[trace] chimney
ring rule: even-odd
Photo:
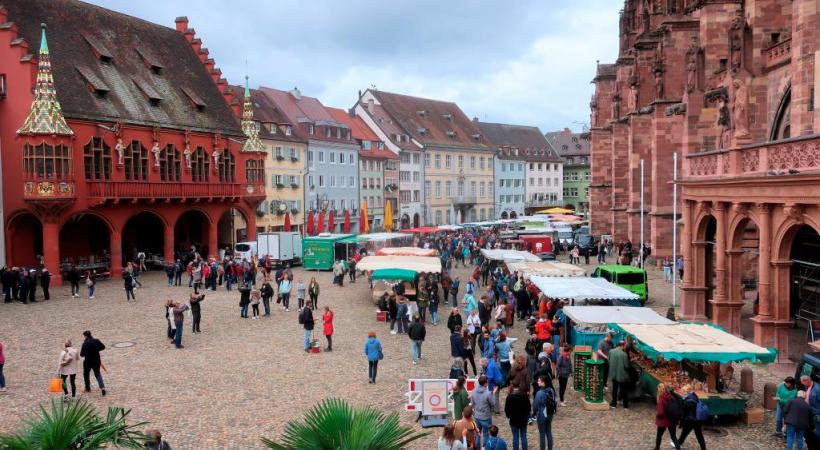
[[[185,31],[188,27],[189,20],[188,20],[187,16],[180,16],[175,19],[176,29],[177,31],[181,32]]]
[[[369,98],[367,104],[367,109],[370,114],[374,114],[374,110],[375,102],[373,98]]]
[[[298,88],[299,87],[294,87],[293,90],[290,91],[291,95],[297,100],[301,100],[301,93]]]

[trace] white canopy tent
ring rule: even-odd
[[[385,241],[393,239],[407,239],[408,235],[405,233],[381,232],[376,233],[362,234],[357,236],[358,242],[367,241]]]
[[[541,261],[537,262],[525,261],[508,262],[507,267],[511,272],[516,271],[526,277],[537,276],[556,277],[582,277],[586,275],[586,271],[580,267],[571,264],[551,261]]]
[[[569,300],[573,306],[578,302],[585,303],[589,301],[617,301],[631,303],[640,303],[639,296],[602,278],[574,277],[555,277],[533,276],[529,280],[548,298]]]
[[[422,273],[437,273],[441,272],[441,263],[439,257],[419,256],[366,256],[359,261],[356,266],[357,269],[368,272],[380,269],[407,269]]]
[[[564,313],[573,321],[577,323],[592,324],[607,324],[611,323],[624,324],[635,324],[668,325],[676,323],[660,315],[650,308],[642,307],[602,306],[565,306],[563,309]]]
[[[539,257],[527,251],[510,250],[492,249],[482,249],[481,252],[487,259],[507,262],[524,261],[537,262],[541,261]]]
[[[426,249],[415,247],[387,247],[376,250],[376,255],[381,256],[436,256],[440,253],[435,249]]]

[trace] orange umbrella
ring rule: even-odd
[[[291,231],[291,223],[290,214],[288,213],[285,214],[284,223],[284,231]]]
[[[333,233],[335,229],[334,217],[336,212],[334,211],[336,210],[333,210],[328,213],[328,232]]]
[[[369,223],[367,209],[367,202],[362,202],[361,206],[360,229],[360,234],[367,234],[369,231]]]
[[[344,217],[343,230],[344,233],[350,233],[351,229],[351,222],[350,213],[349,209],[345,209]]]

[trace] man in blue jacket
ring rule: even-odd
[[[550,408],[546,407],[550,404],[556,407],[556,399],[555,392],[548,377],[543,375],[538,378],[538,385],[539,389],[535,396],[533,404],[533,414],[536,418],[539,434],[539,450],[545,450],[545,443],[548,450],[553,450],[553,438],[551,429],[551,425],[554,413],[550,413]]]
[[[493,395],[495,399],[494,411],[497,415],[500,412],[499,407],[499,399],[500,389],[504,384],[504,376],[500,368],[493,358],[488,359],[482,357],[481,359],[482,373],[488,378],[488,389]]]

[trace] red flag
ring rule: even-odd
[[[350,213],[349,209],[345,209],[344,217],[343,230],[344,233],[350,233],[351,229],[351,222]]]
[[[325,213],[320,211],[318,219],[317,232],[318,233],[316,234],[321,233],[324,231],[324,227]]]
[[[284,231],[291,231],[291,223],[290,214],[287,212],[286,212],[284,220]]]
[[[313,211],[310,211],[307,218],[306,231],[306,235],[311,237],[314,233],[314,215]]]
[[[328,213],[328,232],[333,233],[335,229],[334,217],[336,212],[334,211],[336,210],[333,210]]]

